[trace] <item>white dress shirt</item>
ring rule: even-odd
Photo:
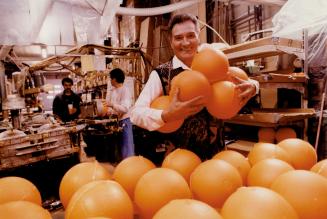
[[[117,114],[119,118],[119,120],[125,119],[129,117],[129,110],[132,106],[133,100],[131,93],[126,86],[122,86],[117,88],[108,85],[106,100],[107,103],[111,103],[113,105],[112,109],[112,113]]]
[[[162,86],[161,81],[157,72],[157,71],[153,70],[150,74],[149,78],[147,82],[137,100],[134,107],[132,109],[130,114],[130,118],[133,124],[137,125],[150,131],[156,130],[163,126],[166,123],[162,119],[161,115],[163,110],[156,109],[150,108],[151,102],[156,98],[163,95],[163,90]],[[175,56],[174,56],[172,60],[173,69],[181,67],[185,70],[191,69],[187,66],[180,60]],[[259,90],[259,84],[256,80],[252,80],[256,87],[257,94]]]

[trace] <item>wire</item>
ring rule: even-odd
[[[213,31],[220,39],[221,41],[229,47],[231,46],[220,36],[220,35],[216,30],[204,22],[199,19],[197,19],[199,23],[207,27]]]

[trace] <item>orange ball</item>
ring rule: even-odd
[[[113,179],[119,183],[125,190],[129,195],[132,200],[134,199],[134,193],[135,187],[139,179],[147,172],[156,167],[150,160],[141,156],[131,156],[121,161],[117,166],[114,171],[113,175]]]
[[[184,149],[180,149],[178,148],[166,156],[164,160],[163,159],[162,167],[167,168],[173,169],[174,170],[181,174],[188,183],[191,174],[196,167],[201,163],[201,159],[194,153],[191,151]]]
[[[215,209],[203,202],[195,200],[189,199],[180,199],[176,200],[173,200],[164,206],[154,215],[153,219],[179,219],[183,218],[188,219],[223,219],[220,215]]]
[[[92,162],[88,162],[80,163],[74,166],[67,171],[63,177],[61,181],[59,189],[59,193],[60,199],[65,209],[67,207],[70,200],[74,193],[82,186],[92,181],[101,180],[111,179],[111,174],[100,164],[96,161]]]
[[[274,143],[275,141],[275,134],[276,136],[275,129],[273,128],[260,128],[258,131],[258,140],[259,142],[270,143]]]
[[[198,96],[202,96],[207,99],[211,96],[212,90],[210,84],[208,80],[204,75],[199,72],[190,70],[186,70],[182,72],[172,80],[171,85],[170,96],[171,96],[175,93],[178,88],[179,90],[178,99],[181,101],[187,101],[192,99]]]
[[[235,88],[235,84],[229,81],[220,81],[213,84],[212,85],[212,95],[206,105],[206,107],[209,113],[213,116],[219,119],[228,119],[234,117],[242,107],[239,100],[238,96],[238,92]]]
[[[104,217],[89,217],[86,219],[110,219],[112,218]]]
[[[134,200],[137,207],[140,215],[142,219],[148,219],[152,218],[155,213],[162,207],[170,201],[176,199],[188,199],[192,197],[190,190],[187,183],[183,177],[179,173],[174,170],[166,168],[157,168],[149,171],[142,176],[139,180],[136,186],[134,196]]]
[[[4,178],[0,178],[0,204],[13,201],[27,201],[32,202],[40,206],[41,206],[42,202],[42,201],[40,193],[35,185],[29,181],[23,178],[19,177],[2,177]]]
[[[323,177],[318,174],[305,170],[294,170],[283,174],[276,178],[276,179],[271,186],[271,189],[283,196],[293,207],[296,211],[301,219],[327,219],[327,180]]]
[[[164,110],[168,108],[171,100],[169,96],[161,96],[153,100],[153,101],[150,106],[152,108]],[[164,133],[168,133],[173,132],[180,128],[182,125],[184,121],[185,120],[177,120],[175,121],[167,122],[164,126],[160,127],[157,131]]]
[[[279,128],[276,132],[276,139],[277,143],[278,143],[283,140],[285,139],[292,138],[296,138],[297,136],[297,135],[294,129],[287,127],[283,127]]]
[[[228,78],[230,81],[234,81],[233,80],[231,76],[234,76],[244,80],[248,80],[249,79],[247,73],[245,71],[238,67],[230,66],[228,70]]]
[[[0,218],[5,219],[52,219],[51,214],[40,206],[34,203],[27,201],[11,201],[0,205]]]
[[[260,187],[241,187],[227,199],[223,206],[221,210],[221,214],[224,219],[251,219],[255,218],[266,219],[299,219],[295,210],[282,196],[275,192],[266,188]]]
[[[92,217],[99,217],[97,216],[121,219],[133,219],[133,205],[131,200],[125,190],[117,182],[110,180],[100,180],[91,182],[79,188],[74,194],[71,199],[65,212],[65,219],[78,219]]]
[[[289,155],[291,163],[295,169],[301,169],[310,170],[317,162],[317,155],[315,150],[311,144],[301,139],[295,138],[290,138],[282,141],[277,144],[279,146],[285,150]]]
[[[289,171],[294,170],[294,168],[289,164],[284,161],[272,158],[269,159],[261,160],[254,165],[249,172],[248,176],[247,177],[247,185],[250,186],[259,186],[269,188],[274,180],[280,175]]]
[[[229,64],[228,58],[227,57],[222,51],[218,50],[214,50],[210,48],[204,48],[203,50],[197,53],[194,57],[191,65],[191,69],[203,73],[208,79],[210,83],[212,83],[223,80],[227,79],[227,75]]]
[[[226,150],[218,153],[212,158],[214,159],[218,159],[223,160],[229,163],[236,168],[239,172],[241,176],[243,181],[243,185],[245,185],[248,173],[249,172],[251,167],[247,159],[240,153],[235,151],[230,150]]]
[[[327,178],[327,159],[323,159],[325,160],[322,160],[315,164],[311,169],[311,171],[323,176]]]
[[[261,142],[254,144],[253,148],[250,151],[248,155],[248,159],[251,165],[252,166],[256,164],[258,162],[262,160],[270,158],[274,158],[282,160],[290,164],[291,164],[290,156],[289,155],[284,149],[280,147],[275,144],[269,143],[259,143]]]
[[[215,208],[221,208],[226,199],[238,188],[242,186],[242,179],[239,173],[235,167],[225,161],[221,160],[211,159],[213,160],[208,160],[202,163],[195,169],[191,175],[190,180],[190,187],[195,199],[202,201],[210,205]]]

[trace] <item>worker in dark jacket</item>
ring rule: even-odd
[[[81,98],[76,94],[72,91],[73,82],[74,81],[70,78],[67,77],[62,79],[62,84],[64,89],[62,93],[57,94],[53,102],[53,113],[55,116],[55,118],[63,122],[68,122],[77,119],[80,113],[80,108]]]

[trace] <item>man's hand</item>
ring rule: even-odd
[[[71,108],[69,108],[69,114],[71,115],[77,112],[77,109],[73,107]]]
[[[164,110],[162,114],[162,118],[164,122],[175,121],[175,120],[184,119],[191,115],[193,115],[197,113],[203,109],[205,101],[205,98],[202,96],[198,96],[190,100],[186,101],[183,102],[178,100],[179,89],[176,89],[176,91],[173,95],[172,100],[169,106],[166,110]]]
[[[244,80],[238,77],[234,76],[232,76],[232,81],[233,79],[234,84],[236,84],[236,89],[240,90],[239,91],[240,104],[243,105],[245,105],[251,97],[253,97],[256,93],[256,86],[252,82],[248,80]]]
[[[102,103],[104,107],[106,107],[110,108],[108,107],[113,108],[113,104],[109,102],[105,101],[107,100],[102,100]]]

